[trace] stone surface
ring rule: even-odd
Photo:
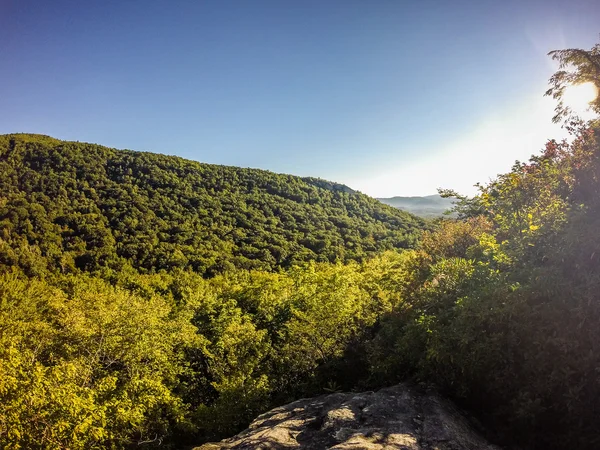
[[[233,437],[217,443],[204,444],[195,450],[256,449],[299,449],[316,450],[323,449],[356,450],[360,449],[371,450],[499,450],[499,448],[488,443],[476,432],[462,413],[451,403],[432,393],[423,393],[408,385],[399,385],[375,392],[355,393],[337,393],[309,399],[302,399],[270,411],[260,416],[244,431]]]

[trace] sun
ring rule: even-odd
[[[598,90],[594,83],[590,82],[586,82],[581,84],[573,85],[566,87],[562,98],[565,105],[569,107],[574,112],[577,114],[583,114],[589,109],[590,105],[598,96]]]

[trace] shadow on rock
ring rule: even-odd
[[[204,444],[194,450],[257,449],[294,449],[298,448],[310,450],[332,449],[399,450],[496,450],[500,448],[486,442],[465,417],[452,403],[432,393],[423,393],[408,385],[402,384],[375,392],[353,393],[338,393],[300,400],[272,410],[258,417],[246,430],[235,436],[217,443]]]

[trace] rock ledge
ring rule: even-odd
[[[337,393],[309,399],[302,399],[281,407],[276,408],[258,417],[246,430],[235,436],[217,443],[204,444],[194,450],[257,449],[291,449],[298,448],[310,450],[332,449],[401,450],[499,450],[499,447],[489,444],[476,432],[462,413],[450,402],[433,393],[422,393],[413,387],[402,384],[375,392],[353,393]]]

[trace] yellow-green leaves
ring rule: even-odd
[[[88,277],[65,279],[65,292],[40,281],[22,279],[4,274],[0,279],[0,415],[0,447],[5,448],[103,448],[123,445],[155,435],[165,437],[172,425],[185,420],[185,406],[172,392],[177,376],[183,369],[182,354],[178,351],[195,342],[195,328],[186,320],[181,321],[164,301],[157,297],[145,299],[109,286],[99,280]]]

